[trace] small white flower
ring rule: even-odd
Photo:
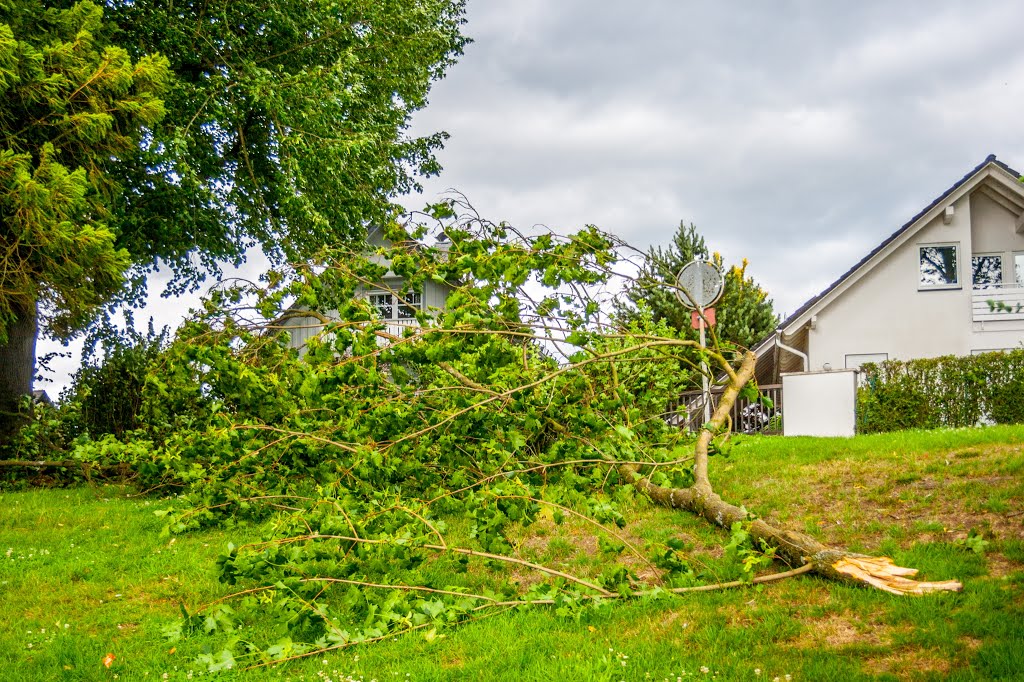
[[[754,673],[756,675],[760,675],[762,671],[761,670],[760,668],[755,668]]]
[[[705,674],[706,674],[711,671],[709,669],[707,666],[701,666],[700,669],[701,672]]]

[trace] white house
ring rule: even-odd
[[[417,313],[444,309],[451,286],[431,280],[426,281],[421,291],[401,293],[405,280],[389,270],[383,279],[371,286],[357,289],[357,296],[365,297],[376,309],[378,317],[387,324],[388,333],[400,337],[408,326],[418,326]],[[311,337],[318,334],[323,325],[320,317],[306,316],[290,316],[283,323],[290,335],[289,346],[302,351]],[[372,250],[382,246],[389,247],[389,243],[378,228],[370,228],[367,237],[368,248]],[[443,232],[433,247],[446,252],[450,244]],[[338,319],[338,311],[324,311],[324,316],[330,319]],[[380,256],[372,255],[371,259],[385,263]]]
[[[757,345],[759,381],[764,384],[776,383],[781,373],[856,368],[865,362],[968,354],[1021,347],[1024,342],[1024,189],[1019,173],[990,155],[821,293],[804,304],[777,327],[776,334]]]

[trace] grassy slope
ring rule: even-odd
[[[541,609],[492,617],[460,628],[430,642],[418,635],[248,674],[245,678],[401,680],[405,679],[610,680],[700,678],[841,680],[866,679],[986,679],[1024,675],[1024,427],[868,436],[851,440],[752,438],[738,442],[731,458],[713,460],[713,477],[723,496],[790,527],[810,532],[828,542],[892,556],[901,564],[919,567],[925,579],[960,578],[966,583],[964,593],[909,599],[829,583],[804,576],[758,589],[692,595],[667,601],[615,605],[567,622]],[[218,531],[161,540],[153,503],[114,486],[0,494],[0,680],[105,679],[183,679],[202,676],[193,659],[209,642],[200,637],[177,644],[173,654],[159,633],[183,602],[192,607],[224,594],[213,578],[212,561],[228,540],[245,541],[244,531]],[[693,563],[710,579],[730,576],[720,557],[724,534],[688,516],[638,503],[634,520],[627,529],[637,543],[680,536],[693,548]],[[524,555],[585,572],[595,553],[593,538],[581,527],[541,523],[519,549]],[[991,542],[983,557],[955,544],[973,528]],[[108,671],[100,662],[107,651],[118,657]]]

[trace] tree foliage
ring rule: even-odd
[[[0,4],[0,140],[0,219],[5,222],[0,280],[0,448],[19,424],[18,399],[31,390],[38,302],[45,332],[64,338],[80,331],[100,306],[118,295],[129,301],[140,294],[148,271],[164,262],[176,273],[169,293],[193,286],[225,260],[241,262],[248,248],[257,244],[274,262],[303,261],[323,245],[360,239],[366,223],[384,224],[396,215],[395,195],[417,187],[417,178],[440,170],[432,154],[444,140],[442,132],[415,139],[406,134],[412,113],[425,105],[429,87],[463,50],[463,0],[379,0],[336,3],[324,0],[168,2],[157,0],[108,0],[102,8],[86,0],[13,0]],[[131,289],[123,286],[128,267],[134,266]]]
[[[417,177],[439,171],[434,155],[446,136],[441,132],[417,138],[407,135],[411,115],[426,104],[429,88],[463,51],[464,0],[356,0],[352,2],[224,0],[167,3],[159,0],[108,0],[115,25],[111,40],[139,54],[166,54],[175,80],[166,97],[168,115],[131,162],[118,167],[125,192],[117,206],[118,243],[144,266],[159,258],[172,265],[184,284],[217,267],[218,260],[240,260],[249,246],[257,245],[274,260],[304,261],[322,246],[360,238],[367,223],[384,224],[395,216],[394,197],[417,187]]]
[[[74,458],[101,465],[131,462],[145,488],[181,493],[162,510],[169,534],[212,525],[262,524],[264,540],[226,551],[216,566],[221,579],[239,591],[169,627],[172,639],[202,630],[222,636],[223,648],[203,658],[210,669],[263,664],[421,629],[427,634],[494,610],[549,604],[562,616],[578,617],[589,608],[619,598],[670,598],[711,579],[735,578],[734,586],[775,578],[754,573],[776,557],[801,567],[782,576],[811,571],[904,593],[957,587],[952,583],[916,584],[889,561],[827,548],[808,536],[779,530],[715,495],[709,480],[709,454],[725,451],[729,408],[740,394],[754,398],[752,352],[730,363],[731,351],[720,346],[702,351],[661,322],[639,319],[626,328],[607,325],[607,298],[619,290],[620,244],[591,226],[565,238],[546,233],[525,235],[447,203],[431,211],[450,241],[444,250],[417,244],[425,229],[391,225],[388,246],[372,254],[332,247],[310,265],[269,274],[267,287],[242,283],[216,292],[204,312],[183,327],[148,377],[136,432],[77,441]],[[680,542],[639,544],[622,530],[638,493],[669,507],[688,510],[732,531],[727,572],[714,575],[691,560]],[[697,352],[730,378],[719,405],[690,450],[686,435],[668,426],[661,414],[684,380],[674,369],[684,353]],[[396,336],[360,292],[380,285],[389,271],[403,279],[400,298],[436,279],[453,288],[446,309],[419,313],[419,325]],[[597,556],[577,568],[550,565],[530,552],[525,540],[536,526],[565,523],[597,538]],[[287,343],[285,321],[331,312],[302,357]],[[244,633],[265,632],[274,624],[270,640],[243,639]]]
[[[104,44],[100,37],[104,30],[102,10],[87,0],[59,10],[35,0],[4,2],[0,16],[0,220],[5,228],[0,233],[0,343],[5,343],[8,329],[20,316],[33,315],[37,304],[47,332],[64,338],[82,327],[95,309],[121,287],[130,256],[116,245],[116,235],[109,225],[108,200],[118,189],[110,168],[136,154],[144,127],[155,125],[165,112],[159,94],[167,79],[167,61],[157,56],[143,56],[133,60],[125,50]]]
[[[622,541],[623,504],[635,494],[615,466],[634,461],[661,484],[684,485],[692,482],[691,460],[674,449],[684,437],[660,418],[680,379],[661,369],[692,342],[675,338],[668,326],[649,323],[626,331],[605,327],[599,292],[614,278],[615,240],[591,227],[564,239],[551,234],[527,235],[442,207],[435,212],[451,242],[447,252],[419,246],[397,227],[388,234],[396,245],[375,254],[332,248],[319,265],[271,276],[272,288],[245,286],[217,291],[203,315],[185,325],[148,379],[142,430],[125,439],[100,438],[78,446],[77,457],[103,464],[131,458],[148,486],[179,487],[188,506],[167,510],[168,531],[274,519],[268,542],[232,549],[218,563],[223,581],[258,590],[231,604],[232,614],[215,610],[182,621],[177,636],[210,620],[217,632],[237,633],[236,625],[274,613],[288,646],[235,643],[207,663],[268,661],[408,630],[454,624],[502,604],[554,603],[565,615],[577,614],[596,598],[692,584],[699,579],[683,556],[670,546],[641,548]],[[520,534],[538,520],[555,518],[584,523],[608,548],[607,560],[594,574],[572,575],[516,556]],[[356,290],[370,282],[380,282],[388,268],[405,279],[398,297],[436,278],[454,286],[446,310],[420,315],[421,326],[395,337]],[[285,317],[337,306],[337,315],[299,358],[279,331]],[[513,568],[537,574],[543,581],[479,580],[479,570],[504,575]],[[651,567],[658,576],[652,585],[638,578],[633,562]]]
[[[668,247],[652,247],[647,253],[638,277],[626,287],[622,301],[616,302],[616,311],[625,319],[633,319],[643,310],[649,310],[656,321],[664,321],[679,332],[682,337],[696,340],[698,332],[692,328],[690,310],[680,303],[676,295],[675,278],[686,263],[698,258],[712,261],[724,273],[725,283],[722,297],[715,306],[717,323],[714,329],[721,340],[743,348],[750,348],[774,329],[778,321],[767,293],[746,272],[747,260],[725,269],[722,257],[716,252],[712,254],[695,226],[681,221]]]

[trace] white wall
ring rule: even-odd
[[[851,369],[829,372],[812,372],[782,375],[782,381],[784,401],[783,420],[783,431],[785,436],[829,436],[853,437],[856,432],[856,398],[857,372]]]
[[[939,216],[933,220],[837,297],[818,314],[813,329],[809,331],[809,370],[821,370],[827,365],[834,369],[846,368],[848,354],[887,354],[888,359],[907,359],[948,355],[967,355],[976,350],[1019,347],[1024,338],[1024,322],[974,323],[972,314],[971,253],[1024,250],[1024,236],[1014,232],[1014,217],[1007,210],[976,191],[955,201],[953,218],[947,226]],[[921,290],[919,286],[919,246],[934,243],[957,243],[960,288]],[[976,248],[975,239],[983,248]]]

